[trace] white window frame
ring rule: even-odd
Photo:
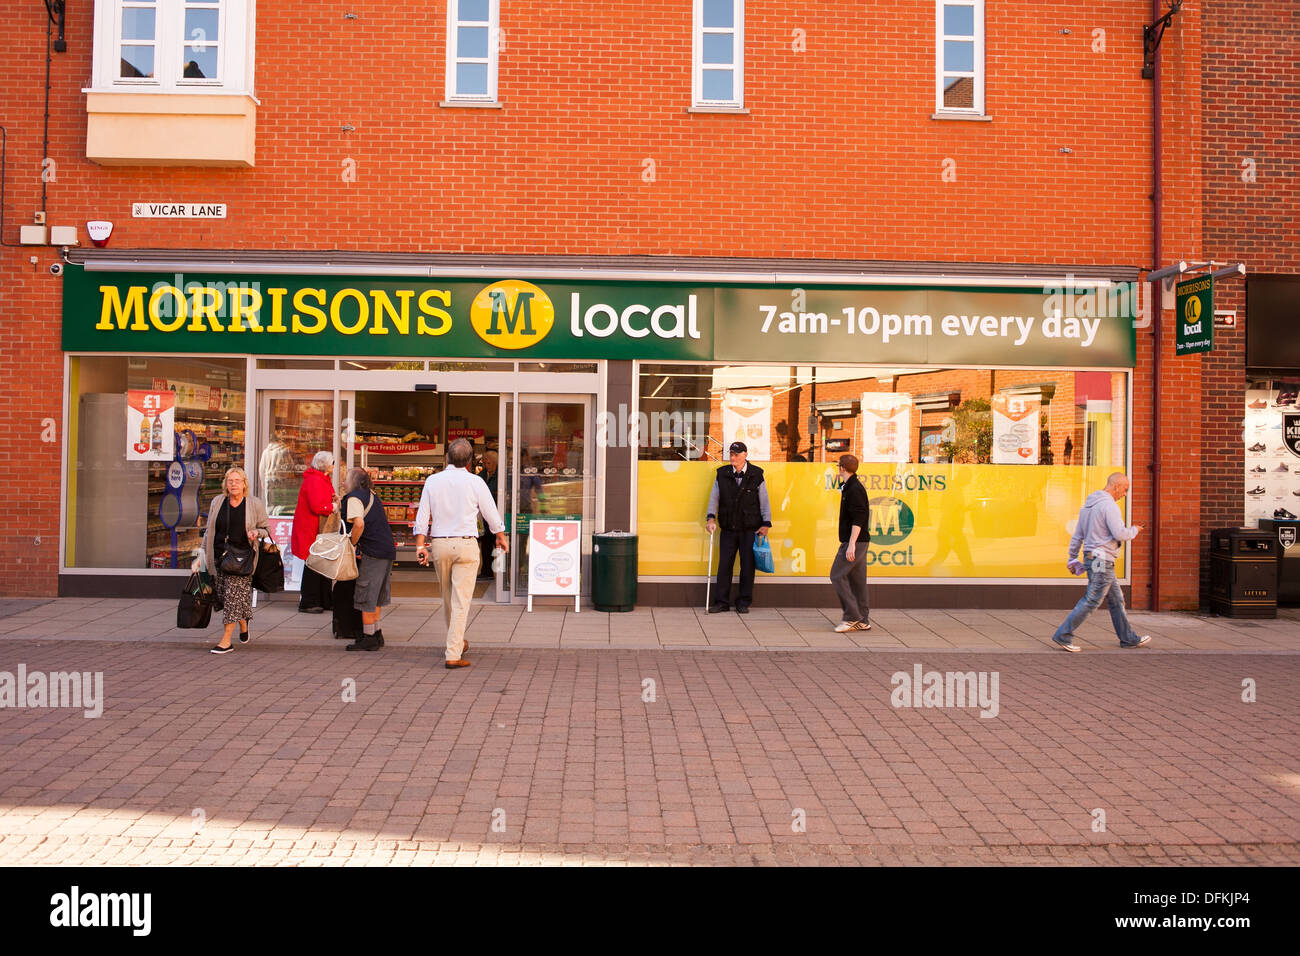
[[[498,66],[500,45],[499,0],[489,0],[488,27],[488,55],[485,62],[482,58],[463,58],[458,55],[458,27],[463,23],[470,25],[482,25],[482,21],[461,21],[458,17],[459,0],[447,0],[447,24],[445,98],[447,102],[461,104],[498,104]],[[459,94],[456,88],[456,69],[459,62],[487,63],[487,94]]]
[[[936,0],[935,36],[936,40],[936,114],[975,116],[985,116],[984,0]],[[965,36],[947,36],[944,32],[944,10],[945,6],[965,6],[973,9],[974,49],[973,71],[944,71],[944,40],[970,40]],[[949,107],[944,104],[944,79],[951,76],[971,77],[973,81],[973,107]]]
[[[152,5],[155,9],[155,76],[150,78],[128,78],[120,76],[120,26],[124,5],[145,6],[131,0],[94,0],[94,59],[92,71],[92,86],[86,92],[215,93],[252,93],[255,0],[221,0],[213,4],[188,4],[183,0],[158,0]],[[218,78],[184,78],[184,49],[187,44],[184,28],[186,7],[217,9],[218,13]]]
[[[713,100],[703,98],[703,74],[706,68],[716,66],[703,64],[703,38],[707,29],[703,26],[703,0],[693,0],[692,43],[692,103],[694,108],[744,110],[744,0],[731,0],[733,5],[734,27],[731,31],[720,28],[707,28],[708,33],[721,33],[730,32],[734,34],[733,61],[732,67],[734,76],[733,98],[729,100]]]

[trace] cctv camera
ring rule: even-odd
[[[59,262],[55,262],[50,265],[49,270],[51,275],[56,276],[61,276],[64,270],[63,264]]]

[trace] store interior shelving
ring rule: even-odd
[[[245,438],[243,412],[203,411],[178,409],[175,423],[177,458],[183,461],[202,461],[203,476],[197,495],[196,515],[187,515],[175,531],[175,539],[160,517],[160,506],[167,491],[167,473],[173,462],[153,462],[149,464],[147,533],[146,542],[148,567],[179,567],[188,563],[188,557],[201,543],[204,522],[211,499],[220,492],[226,470],[233,465],[242,463]],[[211,448],[211,455],[205,461],[197,454],[204,442]],[[193,497],[193,489],[186,488],[183,495]],[[192,447],[185,447],[190,443],[188,433],[193,435]]]

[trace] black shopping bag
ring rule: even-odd
[[[212,585],[204,574],[196,572],[191,574],[186,583],[179,601],[177,615],[177,627],[183,629],[203,629],[208,627],[210,623],[214,598]]]
[[[252,578],[252,586],[263,593],[277,593],[284,590],[285,582],[284,567],[280,550],[273,541],[268,540],[263,545]]]
[[[332,605],[333,631],[336,638],[350,640],[360,640],[363,635],[363,624],[361,612],[354,607],[356,579],[334,583],[332,590]]]

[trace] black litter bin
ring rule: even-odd
[[[637,595],[637,536],[620,530],[593,535],[592,556],[592,599],[594,607],[598,610],[609,612],[626,612],[634,609]]]
[[[1223,616],[1247,618],[1275,618],[1277,614],[1277,541],[1273,532],[1264,530],[1227,528],[1212,530],[1211,535],[1211,605],[1214,612]]]
[[[1277,589],[1277,602],[1300,603],[1300,519],[1260,519],[1260,530],[1273,534],[1277,543],[1278,578]]]

